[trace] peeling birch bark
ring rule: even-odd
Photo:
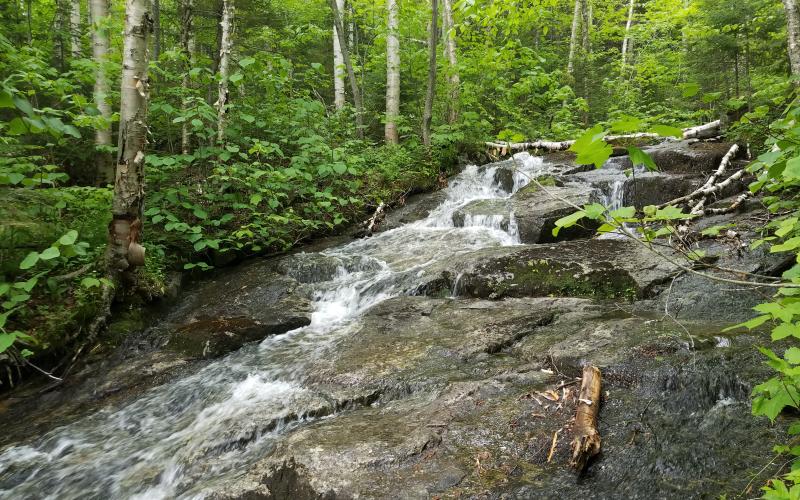
[[[627,21],[625,29],[625,33],[624,37],[621,51],[622,61],[622,66],[625,66],[627,63],[627,55],[629,43],[630,32],[633,20],[634,14],[635,4],[635,0],[630,0]]]
[[[351,60],[350,53],[345,36],[345,30],[340,11],[335,0],[328,0],[329,5],[333,14],[335,30],[339,41],[351,91],[356,109],[356,124],[358,131],[358,137],[363,139],[364,135],[363,116],[363,101]]]
[[[73,59],[78,59],[82,57],[81,38],[81,5],[80,0],[71,0],[69,22],[70,33],[71,55]]]
[[[141,237],[144,183],[145,147],[147,143],[147,108],[149,96],[148,67],[149,62],[148,43],[153,30],[153,18],[150,10],[150,3],[146,0],[126,0],[124,40],[120,100],[120,121],[117,163],[112,204],[112,221],[110,225],[109,268],[114,271],[125,271],[134,265],[129,258],[129,248],[139,245]]]

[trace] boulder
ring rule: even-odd
[[[460,296],[495,299],[510,297],[563,296],[574,297],[598,297],[636,299],[654,295],[660,285],[668,281],[679,271],[677,267],[663,260],[638,243],[625,239],[593,239],[524,246],[485,249],[463,255],[437,269],[430,270],[417,292],[426,295],[440,295],[454,293]]]
[[[579,238],[591,236],[597,228],[596,224],[589,222],[562,231],[557,238],[553,236],[552,231],[557,220],[576,211],[573,205],[582,206],[586,204],[598,201],[598,194],[593,188],[583,185],[572,184],[561,187],[556,185],[545,186],[546,192],[534,184],[529,184],[510,198],[510,206],[515,216],[521,243],[540,243]]]

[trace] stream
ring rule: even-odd
[[[747,320],[761,296],[682,274],[617,233],[594,238],[595,226],[575,227],[553,236],[554,221],[574,211],[572,205],[601,202],[613,208],[661,203],[701,186],[707,177],[698,170],[716,164],[729,147],[672,143],[659,147],[665,171],[625,177],[626,157],[612,158],[603,169],[589,170],[521,152],[515,161],[465,167],[443,192],[428,194],[398,210],[400,223],[388,222],[385,231],[324,250],[247,263],[193,286],[147,331],[164,340],[143,368],[171,359],[196,367],[140,392],[124,393],[118,400],[60,424],[56,413],[37,436],[0,449],[0,499],[96,499],[407,498],[707,498],[748,489],[762,473],[770,474],[771,447],[784,432],[786,421],[772,427],[750,416],[750,388],[768,374],[750,336],[720,333],[730,322]],[[603,370],[604,393],[599,426],[604,448],[599,460],[578,478],[567,466],[571,454],[568,435],[577,400],[570,381],[588,363]],[[763,250],[731,252],[728,240],[708,239],[697,244],[725,266],[763,274],[776,260]],[[260,340],[209,353],[209,342],[236,336],[236,325],[261,328]],[[697,226],[734,223],[743,240],[756,238],[758,225],[745,214],[710,218]],[[199,351],[181,352],[172,341],[210,328],[213,334]],[[307,325],[267,331],[262,323],[285,313]],[[528,181],[540,177],[557,199]],[[101,386],[88,384],[83,391],[92,394]]]
[[[304,384],[310,365],[350,332],[364,311],[388,298],[412,292],[418,278],[432,264],[482,248],[520,244],[514,222],[505,231],[500,228],[500,216],[470,217],[462,227],[455,228],[451,217],[456,210],[475,200],[507,199],[512,193],[503,191],[495,181],[496,168],[468,167],[450,182],[445,201],[422,220],[324,252],[343,261],[334,279],[314,285],[312,324],[244,348],[183,379],[156,388],[119,410],[102,410],[78,422],[55,430],[30,444],[8,448],[0,454],[0,496],[4,498],[202,498],[204,488],[221,475],[240,469],[267,453],[284,434],[314,418],[307,415],[320,395]],[[274,428],[243,449],[224,450],[236,429],[248,429],[253,422],[275,421]],[[527,185],[528,176],[543,173],[542,159],[523,154],[519,156],[520,171],[514,174],[513,193]]]

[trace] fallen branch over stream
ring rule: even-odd
[[[595,366],[586,366],[583,370],[583,374],[576,413],[576,419],[574,429],[574,438],[572,442],[572,457],[570,464],[581,474],[591,459],[600,453],[601,447],[601,438],[597,426],[597,419],[599,411],[601,391],[601,371]]]

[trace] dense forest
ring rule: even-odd
[[[524,174],[528,182],[569,206],[537,239],[525,241],[521,208],[502,219],[503,232],[520,226],[523,244],[587,238],[616,232],[650,249],[648,265],[674,264],[676,274],[696,274],[718,287],[752,288],[760,295],[754,311],[722,318],[715,332],[751,330],[749,367],[769,365],[745,397],[757,423],[741,441],[768,441],[777,456],[758,465],[764,472],[752,478],[742,497],[796,498],[800,495],[799,424],[790,420],[800,408],[800,298],[800,200],[800,104],[800,8],[794,0],[282,0],[0,0],[0,390],[11,398],[28,387],[64,385],[85,367],[129,345],[151,311],[170,308],[192,283],[219,277],[252,261],[292,254],[331,237],[368,242],[393,211],[402,211],[413,197],[457,187],[464,168],[510,158],[516,190],[530,157],[557,155],[555,162],[594,169],[627,157],[626,178],[660,173],[659,144],[698,143],[721,151],[713,162],[653,190],[676,195],[640,204],[632,197],[570,198],[559,175]],[[729,268],[699,247],[698,241],[725,240],[730,252],[758,251],[782,259],[777,267]],[[605,283],[591,281],[532,296],[600,297],[641,300],[650,292],[630,284],[609,293]],[[704,227],[701,219],[752,210],[761,209],[749,240],[734,220]],[[18,497],[19,478],[0,453],[0,493]],[[484,299],[476,278],[468,283],[454,279],[451,290]],[[86,497],[127,497],[132,490],[94,490]],[[680,194],[675,186],[703,170],[699,184]],[[667,295],[666,317],[675,274],[656,283]],[[424,295],[417,283],[384,295]],[[282,498],[309,496],[296,484]],[[150,498],[189,495],[180,489],[154,494]],[[764,438],[757,429],[781,429],[776,439]],[[558,454],[556,431],[547,460]],[[477,458],[478,477],[489,457]]]

